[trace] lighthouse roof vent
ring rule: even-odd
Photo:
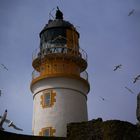
[[[56,15],[56,19],[63,19],[63,14],[59,9],[59,7],[57,7]]]
[[[63,14],[60,10],[58,6],[57,7],[56,14],[55,15],[55,19],[53,20],[49,20],[49,21],[45,28],[49,29],[48,28],[60,27],[64,27],[73,28],[74,27],[70,22],[63,20]]]

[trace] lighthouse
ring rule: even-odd
[[[38,49],[33,52],[32,63],[34,70],[32,74],[31,89],[33,96],[33,114],[32,127],[33,135],[46,136],[51,136],[66,137],[67,128],[67,124],[73,122],[79,122],[88,120],[87,106],[87,95],[90,89],[90,86],[88,80],[88,73],[86,72],[87,64],[87,55],[85,51],[80,47],[79,42],[80,35],[76,29],[73,24],[63,19],[63,13],[57,8],[56,12],[55,19],[47,21],[48,22],[39,34],[40,38],[40,44]]]

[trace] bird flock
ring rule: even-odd
[[[4,123],[8,123],[8,127],[11,127],[15,129],[16,130],[23,131],[23,129],[17,127],[13,122],[14,121],[12,121],[8,119],[7,118],[7,108],[2,116],[0,116],[0,130],[4,131],[3,125]],[[8,71],[8,69],[4,64],[0,64],[1,67],[0,68],[4,70]],[[1,88],[0,90],[0,97],[1,97],[3,93]]]
[[[117,64],[113,70],[114,71],[115,71],[122,68],[122,64],[119,64],[118,66]],[[136,83],[139,79],[140,81],[140,75],[136,75],[138,76],[134,77],[133,83]],[[135,12],[135,9],[132,9],[128,14],[128,16],[132,16]],[[125,85],[125,90],[126,88],[129,92],[134,94],[134,91],[129,88],[126,86]],[[107,100],[103,97],[99,96],[102,101],[103,101]]]
[[[140,81],[140,74],[138,75],[136,75],[133,79],[132,83],[135,84],[139,79]],[[122,64],[119,64],[115,66],[114,67],[113,71],[119,71],[117,70],[122,69]],[[135,94],[135,92],[131,89],[126,86],[124,88],[130,92],[130,93]],[[105,101],[106,99],[104,97],[98,96],[103,100],[101,101]]]
[[[136,75],[138,76],[134,77],[134,79],[133,83],[136,83],[139,79],[140,81],[140,75]],[[115,71],[119,69],[121,69],[122,65],[123,64],[120,64],[116,66],[115,67],[113,71]]]
[[[140,81],[140,74],[138,75],[136,75],[133,79],[133,84],[135,84],[139,79]],[[115,66],[114,71],[115,71],[122,68],[122,64],[118,64],[120,65]],[[134,93],[130,88],[126,87],[125,87],[129,92]]]

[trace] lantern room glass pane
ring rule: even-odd
[[[45,37],[45,41],[46,43],[54,40],[59,36],[64,36],[62,37],[66,38],[66,29],[64,28],[53,28],[55,29],[50,29],[47,31],[46,31],[45,35],[44,39]],[[60,41],[59,39],[59,43],[66,44],[66,40],[65,39],[61,39]],[[57,39],[55,43],[57,43],[58,40]]]

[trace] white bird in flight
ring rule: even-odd
[[[2,116],[0,116],[0,130],[4,130],[3,125],[6,119],[7,115],[7,108]]]
[[[8,124],[9,122],[8,127],[12,127],[17,130],[22,131],[23,131],[23,129],[19,128],[11,121],[6,119],[6,120]]]
[[[13,122],[14,121],[11,121],[7,119],[6,120],[7,114],[7,109],[6,109],[3,115],[4,116],[0,116],[0,130],[4,130],[4,128],[2,127],[4,123],[4,122],[8,123],[8,127],[12,127],[17,130],[22,131],[24,130],[22,129],[17,127]]]

